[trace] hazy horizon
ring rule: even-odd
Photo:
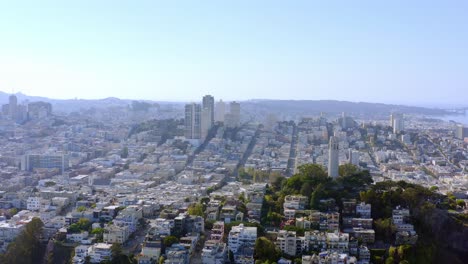
[[[419,104],[417,103],[410,103],[388,102],[357,101],[346,100],[326,99],[289,99],[285,98],[281,99],[261,98],[249,98],[242,100],[231,100],[224,98],[215,98],[215,102],[216,101],[222,100],[226,102],[235,101],[241,102],[264,101],[331,101],[345,102],[358,103],[362,103],[383,104],[394,105],[409,106],[429,108],[451,109],[464,108],[468,106],[466,103],[456,104],[426,103]],[[20,92],[14,92],[15,96],[20,94],[27,97],[32,97],[45,98],[51,100],[102,100],[111,98],[115,98],[121,100],[151,101],[155,102],[172,103],[181,104],[193,102],[201,102],[202,96],[206,95],[205,94],[191,100],[161,100],[157,99],[137,98],[132,99],[128,98],[122,98],[110,95],[105,97],[97,98],[58,98],[36,95],[27,94]],[[6,94],[12,94],[5,91],[0,91]],[[4,103],[8,103],[6,99],[5,99]]]
[[[0,28],[3,32],[0,47],[0,90],[60,99],[96,99],[114,97],[126,99],[182,102],[197,101],[205,94],[211,94],[218,99],[243,101],[254,98],[278,100],[332,100],[425,106],[465,106],[468,77],[468,50],[468,3],[462,2],[451,3],[419,1],[393,1],[389,4],[370,1],[351,3],[332,1],[326,3],[266,1],[240,1],[233,3],[211,1],[201,2],[184,1],[173,3],[142,1],[137,3],[108,1],[82,1],[74,3],[52,1],[30,2],[26,4],[13,2],[0,4]]]

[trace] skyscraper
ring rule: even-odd
[[[240,124],[240,104],[234,101],[230,103],[230,110],[229,114],[226,114],[225,117],[225,125],[228,127],[238,127]]]
[[[215,111],[214,102],[214,97],[210,95],[206,95],[203,97],[202,104],[202,108],[207,108],[209,112],[209,118],[210,129],[214,122],[214,115]]]
[[[210,109],[204,107],[201,111],[201,139],[205,139],[212,126],[211,121],[211,115],[212,111],[210,111]]]
[[[190,104],[186,104],[185,107],[185,137],[188,139],[201,139],[201,104],[192,103]]]
[[[9,98],[9,115],[11,119],[16,120],[17,106],[17,98],[13,93]]]
[[[226,104],[221,100],[217,102],[215,106],[215,121],[218,122],[224,122],[225,112]]]
[[[463,139],[462,140],[466,137],[468,137],[468,128],[467,128],[460,124],[458,124],[455,131],[455,137],[459,139]]]
[[[338,174],[339,158],[339,146],[337,138],[336,139],[334,136],[330,137],[329,146],[329,150],[328,171],[328,176],[334,178],[338,177],[339,173]]]
[[[392,113],[390,117],[391,126],[393,129],[393,133],[398,133],[404,130],[404,118],[403,114],[399,113]]]

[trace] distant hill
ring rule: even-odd
[[[358,102],[354,102],[331,100],[250,100],[242,103],[243,106],[261,108],[275,109],[275,111],[286,113],[301,113],[299,112],[318,113],[322,112],[331,113],[339,113],[343,112],[356,114],[363,113],[380,113],[399,112],[415,114],[438,115],[448,114],[447,110],[430,108],[410,106],[376,103]]]
[[[378,103],[354,102],[331,100],[278,100],[256,99],[254,100],[242,101],[242,108],[247,111],[255,109],[285,113],[304,113],[317,114],[321,112],[332,113],[332,114],[344,112],[357,114],[362,113],[387,113],[396,111],[405,113],[433,115],[440,115],[449,114],[446,110],[431,108],[411,106],[387,104]],[[118,106],[124,107],[130,104],[133,100],[110,97],[102,99],[52,99],[44,97],[34,96],[29,96],[22,93],[16,93],[19,103],[27,101],[31,102],[36,101],[43,101],[51,103],[56,111],[69,112],[81,109],[112,107]],[[0,91],[0,104],[7,104],[10,94]],[[181,102],[167,102],[161,101],[139,100],[142,101],[163,104],[184,104]]]

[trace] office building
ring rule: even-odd
[[[338,177],[339,156],[339,145],[338,141],[336,137],[332,136],[330,139],[329,144],[329,150],[328,171],[328,176],[334,178]]]
[[[393,129],[393,133],[398,133],[404,130],[404,118],[403,114],[399,113],[392,113],[390,117],[390,120],[391,126]]]
[[[224,122],[225,113],[226,109],[226,104],[221,100],[217,102],[215,106],[215,122]]]
[[[240,126],[240,104],[234,101],[230,103],[230,109],[229,113],[225,115],[225,123],[226,127],[233,128]]]
[[[466,137],[468,137],[468,128],[463,126],[464,125],[458,124],[460,125],[457,125],[455,132],[455,137],[459,139],[463,139],[462,140]]]
[[[185,109],[185,137],[188,139],[201,139],[201,104],[192,103],[190,104],[186,104]]]
[[[201,139],[205,139],[212,126],[211,120],[211,116],[212,110],[211,112],[209,108],[203,108],[201,112]]]
[[[69,160],[68,155],[64,154],[25,154],[22,159],[21,166],[22,170],[28,171],[32,171],[32,170],[37,168],[48,169],[55,169],[53,168],[59,169],[62,174],[69,166]]]
[[[9,98],[9,115],[12,120],[16,120],[17,106],[17,98],[13,93]]]
[[[215,108],[214,101],[214,97],[210,95],[207,95],[203,97],[202,102],[202,108],[205,109],[209,109],[207,110],[209,113],[209,123],[210,129],[213,124],[214,124]]]

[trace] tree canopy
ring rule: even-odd
[[[277,248],[275,244],[265,237],[258,237],[255,243],[255,259],[260,261],[263,262],[274,262],[278,260],[281,256],[281,252],[279,248]]]
[[[44,249],[40,242],[41,237],[43,229],[43,222],[38,218],[33,218],[30,222],[26,224],[23,231],[16,237],[14,241],[9,244],[6,251],[4,255],[0,256],[0,263],[21,264],[30,264],[41,263],[43,259]]]

